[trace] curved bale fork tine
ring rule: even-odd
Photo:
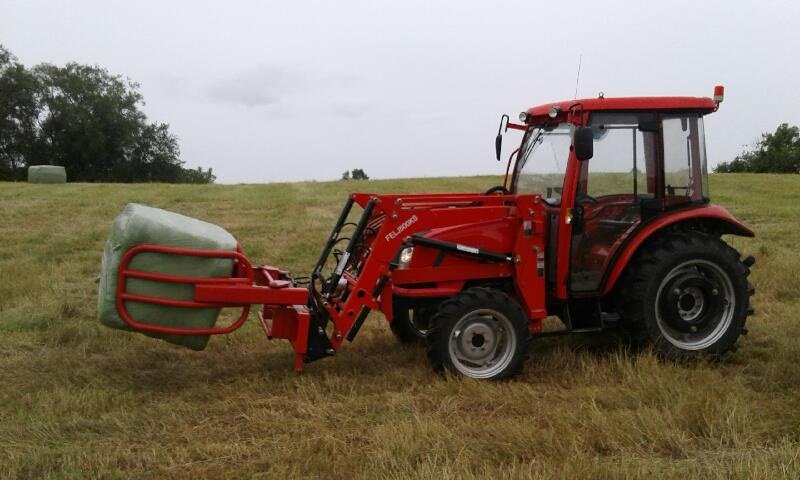
[[[292,343],[296,355],[295,368],[300,373],[306,352],[309,327],[308,289],[295,287],[293,283],[284,279],[286,272],[274,267],[266,266],[253,267],[238,247],[236,251],[204,250],[145,244],[129,249],[121,259],[117,284],[116,306],[120,317],[131,330],[170,335],[215,335],[231,333],[241,327],[248,318],[252,305],[259,304],[264,306],[258,316],[268,338],[284,338]],[[182,328],[143,322],[136,319],[127,309],[128,302],[141,303],[176,308],[205,309],[242,308],[236,320],[224,326]],[[151,253],[213,259],[230,259],[234,262],[233,275],[225,278],[180,276],[132,269],[129,265],[136,256],[145,253]],[[195,286],[192,300],[179,299],[131,293],[127,291],[128,279],[134,279]]]

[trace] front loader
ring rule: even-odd
[[[650,343],[661,356],[676,359],[723,355],[733,348],[752,310],[749,299],[754,290],[747,280],[753,257],[743,258],[720,238],[723,234],[755,235],[723,208],[710,204],[702,117],[717,110],[723,91],[717,86],[715,98],[671,97],[595,98],[542,105],[523,111],[517,124],[503,116],[496,143],[499,161],[503,134],[510,129],[523,132],[521,144],[509,157],[505,183],[477,193],[387,195],[355,192],[349,196],[305,285],[277,267],[252,265],[241,251],[225,252],[142,244],[128,251],[119,266],[117,310],[130,329],[174,335],[206,335],[228,333],[242,325],[254,304],[268,339],[289,339],[295,353],[295,369],[301,371],[304,363],[335,355],[345,341],[354,341],[370,311],[381,311],[401,341],[425,341],[432,368],[475,378],[496,379],[512,376],[521,370],[529,341],[541,335],[601,332],[609,328],[622,329],[634,343]],[[241,308],[239,318],[225,327],[181,328],[141,323],[128,312],[130,303],[162,305],[175,308]],[[234,266],[231,278],[184,277],[136,270],[129,265],[135,256],[146,252],[181,256],[231,259]],[[178,300],[127,292],[128,279],[194,285],[193,300]],[[556,315],[565,327],[555,332],[543,332],[543,319]]]

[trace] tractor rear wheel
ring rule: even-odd
[[[750,268],[740,260],[739,253],[720,239],[698,232],[670,233],[656,240],[635,257],[623,281],[620,293],[623,319],[634,341],[649,340],[659,355],[672,359],[687,359],[704,355],[719,357],[734,348],[736,341],[744,329],[747,316],[752,312],[748,298],[754,292],[747,279]]]
[[[426,338],[431,318],[435,311],[435,307],[431,306],[427,306],[414,308],[408,308],[395,304],[393,307],[393,318],[389,325],[392,332],[402,343],[410,343],[422,341]]]
[[[476,287],[466,290],[443,302],[434,316],[427,336],[428,356],[434,370],[438,372],[449,372],[477,379],[501,379],[513,376],[520,372],[527,354],[528,341],[530,336],[527,319],[520,305],[503,292],[492,288]]]

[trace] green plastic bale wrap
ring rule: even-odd
[[[28,167],[28,182],[33,183],[46,183],[50,184],[59,183],[66,183],[67,180],[66,171],[63,166],[43,165],[36,165]]]
[[[109,327],[130,330],[118,314],[116,307],[116,295],[119,266],[122,256],[133,247],[143,244],[198,249],[234,251],[238,247],[235,238],[219,226],[172,212],[137,204],[128,204],[122,213],[114,220],[109,238],[104,248],[99,286],[98,310],[101,322]],[[173,275],[197,277],[231,277],[233,270],[232,259],[194,257],[156,253],[142,253],[136,255],[129,264],[129,269]],[[130,316],[138,322],[156,325],[186,328],[208,328],[215,324],[221,310],[172,307],[136,302],[126,302],[126,308]],[[190,301],[194,295],[194,285],[180,284],[130,278],[125,289],[129,293]],[[171,335],[143,332],[147,335],[196,350],[205,349],[209,339],[209,335]]]

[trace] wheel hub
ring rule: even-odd
[[[657,297],[656,314],[660,329],[669,341],[680,348],[691,350],[701,349],[711,344],[724,333],[732,318],[734,302],[733,288],[729,277],[716,264],[699,259],[686,262],[676,267],[662,281]]]
[[[492,326],[486,323],[481,322],[479,323],[473,323],[469,325],[461,331],[456,333],[458,344],[458,351],[465,357],[471,360],[479,361],[493,354],[494,348],[497,342],[497,336]]]
[[[706,304],[704,292],[696,287],[687,287],[681,291],[678,301],[678,313],[682,320],[691,324],[697,320]]]
[[[502,369],[510,362],[513,356],[515,347],[515,335],[513,327],[507,317],[494,310],[486,309],[480,309],[469,313],[457,321],[452,331],[449,342],[450,357],[456,369],[473,378],[489,378]]]
[[[712,280],[708,279],[698,271],[690,271],[675,277],[665,285],[660,306],[663,320],[675,329],[681,332],[689,332],[693,333],[703,329],[716,317],[721,303],[719,299],[719,289]]]

